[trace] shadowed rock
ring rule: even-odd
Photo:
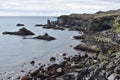
[[[34,26],[45,26],[42,24],[37,24]]]
[[[77,35],[79,36],[73,36],[73,38],[78,39],[85,39],[85,36]]]
[[[20,24],[20,23],[15,26],[24,26],[24,24]]]
[[[49,41],[57,39],[53,37],[48,35],[46,32],[44,35],[40,35],[36,37],[32,38],[34,39],[38,39],[45,40]]]
[[[51,57],[50,60],[51,62],[56,60],[56,58],[55,57]]]
[[[15,32],[5,32],[1,33],[4,34],[17,35],[23,35],[21,36],[28,35],[34,35],[34,33],[29,30],[28,30],[25,28],[21,28],[19,31]]]

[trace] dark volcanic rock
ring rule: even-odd
[[[78,39],[85,39],[85,36],[77,35],[79,36],[73,36],[73,38]]]
[[[34,33],[29,30],[28,30],[25,28],[21,28],[19,31],[15,32],[5,32],[1,33],[4,34],[17,35],[23,35],[21,36],[30,35],[34,35]]]
[[[51,61],[55,61],[57,59],[55,57],[51,57],[50,60]]]
[[[32,61],[30,62],[32,66],[33,65],[35,64],[35,61]]]
[[[93,46],[89,46],[80,44],[74,47],[75,50],[80,50],[90,52],[99,53],[101,51],[99,49]]]
[[[15,26],[24,26],[24,24],[20,24],[20,23]]]
[[[57,39],[53,37],[48,35],[46,32],[44,35],[40,35],[36,37],[32,38],[34,39],[38,39],[52,41],[50,40],[54,40]]]
[[[34,26],[45,26],[42,24],[37,24]]]
[[[55,27],[51,25],[44,25],[44,27],[42,28],[49,29],[51,29]]]

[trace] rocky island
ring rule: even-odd
[[[13,32],[6,32],[8,31],[1,33],[4,34],[15,35],[19,35],[23,36],[28,35],[34,35],[34,33],[29,30],[27,30],[27,29],[23,27],[23,29],[22,27],[19,31]]]
[[[50,41],[53,40],[57,39],[52,36],[49,36],[46,32],[44,35],[40,35],[36,37],[34,37],[34,39],[38,39]]]
[[[22,38],[25,39],[33,39],[44,40],[49,41],[56,40],[56,38],[52,36],[49,36],[48,33],[43,34],[45,35],[40,35],[35,37],[29,38]]]
[[[31,80],[33,79],[38,80],[36,79],[43,80],[120,80],[120,10],[112,10],[104,12],[100,11],[94,14],[79,14],[63,15],[57,18],[57,21],[48,21],[50,25],[55,25],[51,27],[53,28],[58,27],[67,28],[70,30],[78,31],[82,32],[81,31],[85,34],[82,36],[74,36],[75,39],[80,40],[82,39],[84,42],[73,48],[75,49],[93,53],[92,57],[88,55],[89,53],[88,54],[84,54],[83,56],[80,54],[79,53],[73,56],[67,56],[69,57],[63,56],[63,60],[64,59],[61,63],[55,63],[46,67],[44,66],[46,65],[41,65],[38,69],[32,72],[30,72],[23,77],[22,80]],[[55,57],[54,60],[56,59]]]

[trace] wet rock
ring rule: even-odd
[[[29,74],[33,77],[37,77],[39,74],[40,73],[39,70],[35,70],[35,71]]]
[[[33,65],[35,64],[35,61],[32,61],[30,62],[32,66]]]
[[[73,38],[78,39],[85,39],[85,36],[73,36]]]
[[[65,30],[65,28],[59,26],[53,25],[44,25],[43,29],[44,28],[47,29],[60,30]]]
[[[30,35],[34,35],[34,33],[29,30],[27,30],[27,29],[23,27],[23,29],[22,27],[19,31],[15,32],[4,32],[1,34],[5,34],[16,35],[23,35],[21,36]]]
[[[51,62],[56,60],[56,58],[55,57],[51,57],[50,60]]]
[[[41,63],[38,63],[38,65],[41,65]]]
[[[20,71],[23,73],[26,71],[22,70]]]
[[[40,35],[36,37],[32,38],[34,39],[38,39],[45,40],[49,41],[57,39],[53,37],[48,35],[46,32],[44,35]]]
[[[66,56],[66,53],[63,53],[62,56]]]
[[[42,24],[37,24],[34,26],[45,26]]]
[[[49,29],[53,29],[55,27],[51,25],[44,25],[44,27],[42,28]]]
[[[24,26],[24,24],[20,24],[20,23],[15,26]]]

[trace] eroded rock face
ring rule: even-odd
[[[34,35],[34,33],[29,30],[28,30],[25,28],[21,28],[19,31],[15,32],[5,32],[1,33],[4,34],[17,35],[23,35],[21,36],[28,35]]]
[[[36,37],[32,38],[34,39],[38,39],[45,40],[49,41],[57,39],[53,37],[48,35],[46,32],[44,35],[40,35]]]

